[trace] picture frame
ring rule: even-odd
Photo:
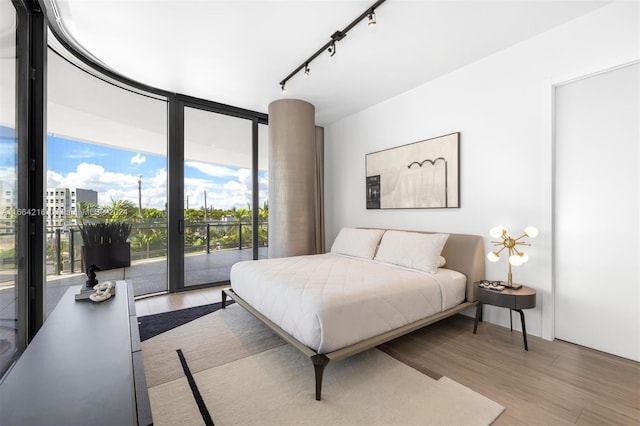
[[[460,208],[460,202],[460,146],[460,133],[457,132],[367,154],[365,158],[366,180],[366,209],[400,209],[417,208],[421,209],[440,208]]]

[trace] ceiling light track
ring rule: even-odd
[[[286,82],[303,69],[305,76],[309,76],[310,71],[309,64],[324,51],[328,51],[331,57],[335,55],[336,51],[336,42],[341,41],[351,29],[364,19],[368,19],[368,26],[374,26],[376,23],[375,9],[387,0],[378,0],[370,7],[342,30],[335,31],[330,37],[330,40],[295,69],[285,78],[279,83],[282,91],[284,94],[286,91]]]

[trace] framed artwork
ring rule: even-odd
[[[459,149],[460,133],[458,132],[380,151],[366,154],[366,209],[429,208],[460,208],[459,191]]]

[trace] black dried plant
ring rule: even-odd
[[[123,222],[110,222],[108,223],[99,223],[83,224],[80,226],[80,230],[85,246],[93,246],[111,244],[126,243],[132,229],[131,224]]]

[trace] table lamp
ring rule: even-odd
[[[513,285],[512,278],[512,266],[519,266],[528,261],[528,255],[516,247],[519,246],[529,246],[532,244],[521,241],[524,237],[535,238],[539,232],[537,228],[533,226],[529,226],[525,228],[523,235],[517,238],[513,238],[508,235],[507,229],[503,226],[498,226],[490,229],[490,235],[494,238],[500,238],[500,240],[490,242],[497,247],[502,247],[488,253],[488,260],[492,262],[497,262],[500,258],[500,253],[507,248],[509,257],[508,264],[509,265],[507,287],[517,289],[522,286],[518,284]]]

